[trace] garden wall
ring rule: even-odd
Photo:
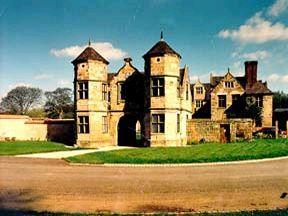
[[[74,144],[75,137],[74,126],[74,119],[65,119],[61,120],[51,119],[33,119],[27,116],[17,115],[0,115],[0,140],[48,140],[57,142],[61,142],[67,144]]]
[[[191,120],[187,120],[187,141],[190,142],[198,142],[202,141],[209,142],[220,142],[221,140],[221,125],[229,125],[230,129],[230,141],[232,142],[236,141],[240,139],[244,139],[248,140],[252,138],[252,130],[253,126],[252,121],[251,119],[234,119],[220,120],[214,121],[210,119],[189,119]]]

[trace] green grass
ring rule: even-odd
[[[61,151],[70,150],[64,146],[66,145],[64,145],[59,143],[46,141],[8,141],[10,142],[2,141],[4,142],[0,142],[0,156],[9,155],[27,154],[32,153],[48,152],[57,151]]]
[[[227,143],[229,144],[210,143],[202,144],[185,147],[160,147],[150,148],[128,149],[118,150],[106,152],[99,152],[76,156],[67,158],[67,160],[71,162],[100,164],[107,163],[148,164],[155,163],[161,164],[168,163],[199,163],[208,162],[231,161],[254,159],[270,158],[288,155],[288,139],[280,139],[276,140],[272,139],[259,139],[249,142]]]

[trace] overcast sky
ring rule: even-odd
[[[244,73],[244,60],[259,60],[259,66],[258,75],[260,79],[268,81],[268,85],[273,91],[280,90],[288,92],[288,0],[199,0],[175,1],[161,0],[149,0],[137,1],[133,0],[117,1],[100,0],[96,1],[74,0],[36,1],[0,0],[0,97],[15,86],[24,85],[39,87],[45,90],[52,90],[58,87],[72,87],[73,73],[73,68],[70,62],[87,46],[89,37],[91,37],[93,47],[102,55],[110,61],[109,72],[116,72],[123,64],[123,58],[128,56],[132,58],[134,65],[142,72],[144,62],[142,57],[159,39],[161,30],[164,30],[164,38],[182,57],[181,66],[188,65],[192,82],[199,77],[202,82],[208,81],[210,73],[220,75],[226,73],[229,66],[233,75],[239,75]]]

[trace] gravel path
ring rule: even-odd
[[[61,160],[42,159],[36,158],[0,157],[0,207],[8,209],[27,209],[39,211],[84,212],[95,212],[99,211],[112,212],[183,212],[206,211],[233,211],[259,209],[267,209],[288,207],[288,198],[283,199],[279,198],[283,192],[288,192],[288,159],[246,164],[233,164],[193,167],[116,167],[94,166],[72,166]]]

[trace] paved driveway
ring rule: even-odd
[[[37,153],[27,154],[17,155],[16,157],[38,158],[44,158],[57,159],[66,158],[74,156],[86,154],[95,152],[99,152],[116,150],[125,149],[130,149],[134,147],[118,146],[109,146],[107,147],[103,147],[96,149],[84,149],[65,151],[60,151],[41,153]]]
[[[280,195],[284,192],[288,192],[288,159],[250,164],[224,165],[193,167],[120,167],[86,166],[72,166],[58,159],[17,158],[13,157],[0,157],[0,204],[2,208],[32,209],[39,211],[90,212],[100,211],[125,212],[186,211],[222,211],[252,209],[264,209],[288,206],[288,199],[281,199]]]

